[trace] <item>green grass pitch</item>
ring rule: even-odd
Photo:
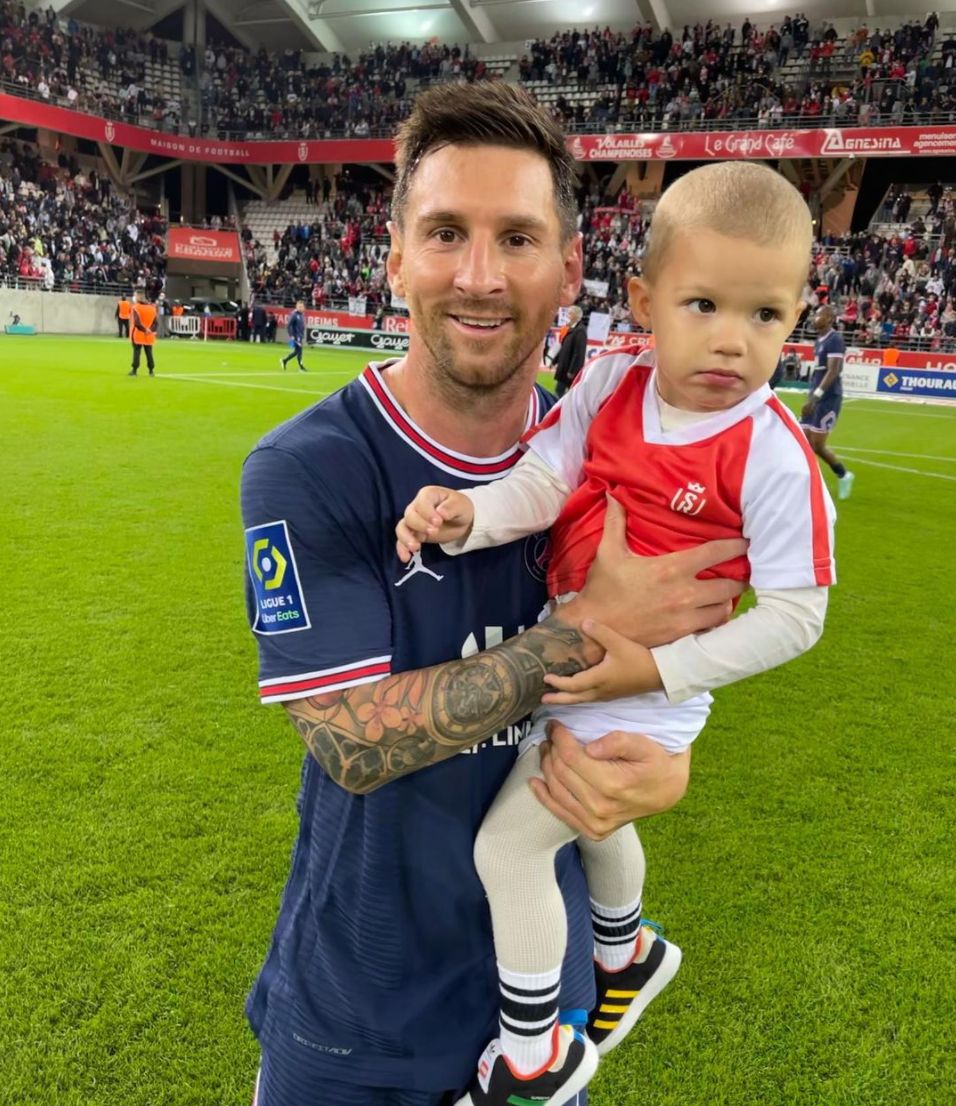
[[[308,351],[309,375],[278,371],[284,347],[166,341],[157,347],[159,377],[130,380],[124,341],[42,337],[0,338],[3,720],[0,748],[0,1103],[20,1106],[231,1106],[248,1103],[258,1056],[241,1008],[268,942],[293,840],[300,746],[282,711],[257,705],[255,653],[242,602],[243,560],[237,489],[241,460],[263,432],[354,377],[365,354]],[[833,443],[858,474],[853,499],[839,507],[838,569],[826,634],[818,648],[789,667],[720,692],[713,720],[696,746],[690,795],[675,811],[642,826],[649,867],[648,911],[685,950],[684,967],[629,1041],[605,1062],[592,1088],[592,1106],[925,1106],[956,1101],[956,887],[953,874],[954,746],[952,557],[956,536],[956,409],[857,400],[847,404]]]

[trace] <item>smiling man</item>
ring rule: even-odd
[[[259,650],[261,700],[283,703],[308,750],[303,767],[299,834],[272,944],[246,1009],[262,1048],[257,1106],[449,1106],[457,1101],[496,1022],[498,995],[489,913],[473,861],[474,835],[510,768],[547,674],[576,672],[602,655],[578,628],[590,616],[650,647],[721,623],[739,584],[695,578],[702,569],[742,552],[741,542],[720,542],[661,558],[638,558],[625,551],[622,518],[612,510],[606,541],[579,600],[537,624],[546,597],[538,537],[456,560],[431,546],[403,567],[394,549],[393,526],[411,497],[424,483],[474,487],[507,473],[520,457],[518,441],[553,402],[536,383],[546,331],[559,305],[573,303],[581,281],[581,239],[575,231],[574,166],[556,123],[521,90],[502,84],[442,87],[422,96],[398,137],[389,280],[409,304],[412,328],[406,357],[369,366],[357,380],[266,436],[246,461],[241,487],[248,564],[247,603]],[[688,755],[672,757],[639,734],[613,734],[584,750],[560,728],[548,750],[536,792],[541,803],[581,833],[600,839],[625,823],[672,806],[687,787]],[[563,1011],[589,1009],[594,998],[588,895],[575,848],[560,853],[556,868],[569,919],[569,941],[559,995]],[[553,1063],[556,1088],[588,1049],[579,1033],[563,1032]]]

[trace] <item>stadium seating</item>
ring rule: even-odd
[[[57,167],[43,162],[31,147],[9,140],[0,140],[0,283],[22,288],[100,292],[108,294],[128,293],[133,286],[147,286],[154,295],[162,288],[165,277],[165,223],[158,216],[139,213],[128,200],[117,195],[108,181],[64,158]]]

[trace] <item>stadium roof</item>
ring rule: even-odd
[[[509,43],[552,35],[558,28],[609,26],[623,29],[642,21],[677,29],[706,17],[738,24],[747,16],[765,25],[801,10],[813,20],[851,18],[879,27],[881,18],[926,18],[926,0],[756,0],[711,0],[703,10],[699,0],[205,0],[207,9],[234,36],[251,49],[263,45],[272,50],[288,47],[356,53],[374,42],[424,41],[432,38],[449,43]],[[149,28],[184,6],[182,0],[51,0],[58,13],[101,25],[126,25],[139,29]],[[956,0],[948,0],[936,6],[937,12],[956,12]]]

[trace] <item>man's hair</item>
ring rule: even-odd
[[[653,282],[676,231],[704,228],[762,245],[779,245],[796,242],[805,247],[809,264],[813,232],[811,215],[803,197],[782,175],[764,165],[743,161],[710,164],[690,171],[666,189],[653,214],[642,264],[643,275]]]
[[[474,84],[444,84],[417,96],[410,116],[399,127],[395,138],[397,176],[392,198],[391,213],[395,222],[401,227],[413,176],[425,155],[449,145],[466,146],[499,146],[537,153],[549,163],[554,185],[555,204],[565,242],[575,233],[578,213],[575,195],[576,180],[575,163],[566,146],[564,133],[553,117],[522,88],[502,82],[481,82]]]

